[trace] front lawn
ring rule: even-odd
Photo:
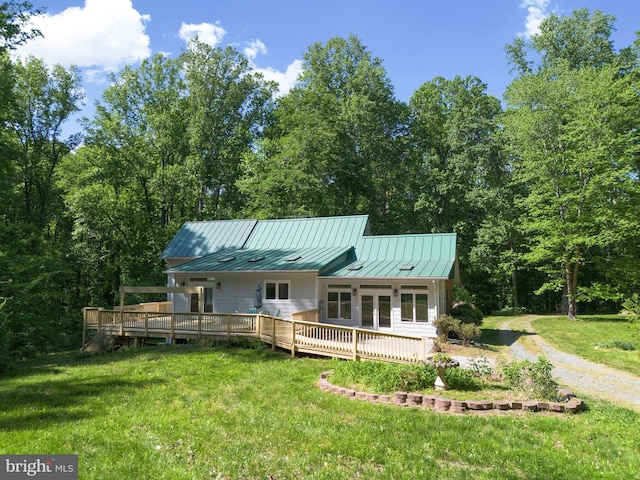
[[[602,364],[640,376],[640,327],[634,325],[629,316],[582,316],[575,320],[570,320],[565,317],[545,317],[537,319],[533,322],[533,326],[537,333],[555,347],[565,352],[575,354],[594,362]],[[630,343],[636,350],[625,350],[619,347],[628,347]]]
[[[599,401],[588,400],[589,410],[579,415],[522,413],[518,414],[464,415],[441,414],[429,410],[368,403],[325,392],[315,386],[320,372],[330,369],[332,361],[307,358],[294,358],[260,348],[251,350],[149,347],[101,356],[71,354],[56,355],[18,365],[17,370],[0,378],[0,451],[6,454],[78,453],[80,479],[136,478],[141,479],[254,479],[425,478],[462,479],[634,478],[640,470],[637,431],[640,414]]]

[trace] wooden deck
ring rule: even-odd
[[[101,331],[122,337],[136,338],[161,337],[179,339],[229,338],[233,336],[255,337],[272,346],[289,350],[292,356],[299,352],[337,358],[354,359],[373,359],[396,362],[423,362],[426,358],[429,347],[425,338],[390,334],[366,329],[344,327],[297,319],[302,318],[318,318],[311,312],[301,312],[290,320],[262,314],[245,314],[181,313],[133,310],[120,311],[86,307],[84,313],[83,345],[89,331]]]

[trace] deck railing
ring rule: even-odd
[[[279,347],[289,350],[293,358],[297,352],[301,352],[333,357],[359,360],[363,358],[399,362],[421,362],[427,358],[425,338],[387,333],[365,329],[346,327],[301,320],[277,318],[270,315],[254,314],[179,313],[175,312],[119,311],[88,307],[84,311],[84,338],[88,330],[102,331],[115,335],[139,338],[149,337],[192,338],[244,336],[257,337],[274,348]]]

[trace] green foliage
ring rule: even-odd
[[[458,367],[446,369],[445,374],[448,387],[453,390],[466,391],[476,391],[482,388],[481,383],[476,378],[471,370]]]
[[[524,392],[532,399],[540,399],[555,400],[557,396],[557,384],[551,374],[553,367],[544,356],[540,356],[535,363],[528,360],[508,362],[500,365],[500,373],[504,376],[511,388]]]
[[[451,311],[451,315],[459,320],[464,324],[470,323],[478,326],[482,325],[483,315],[479,309],[468,303],[463,303],[455,306]]]
[[[437,372],[434,367],[427,365],[409,365],[369,361],[365,362],[338,361],[333,364],[334,372],[331,378],[332,384],[363,388],[367,391],[379,393],[391,393],[395,391],[417,391],[432,387],[437,377]]]
[[[465,344],[469,344],[471,341],[476,340],[481,337],[481,331],[478,325],[472,322],[473,320],[468,323],[463,323],[461,320],[450,315],[443,314],[436,319],[435,324],[437,330],[440,343],[444,343],[449,336],[454,336],[459,339]]]
[[[596,349],[600,348],[609,349],[613,348],[627,351],[631,351],[636,350],[635,344],[629,341],[617,340],[611,340],[613,341],[600,342],[595,344]]]
[[[450,333],[455,331],[459,328],[460,322],[459,320],[450,315],[442,314],[435,320],[434,324],[437,330],[438,336],[441,341],[446,340],[449,336]]]
[[[481,336],[481,330],[479,326],[472,323],[461,323],[455,332],[464,345],[469,345],[473,341],[478,340]]]
[[[481,377],[487,377],[493,374],[494,370],[486,357],[481,357],[477,358],[471,359],[467,367],[467,368],[473,375]]]

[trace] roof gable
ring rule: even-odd
[[[160,256],[164,259],[173,258],[190,258],[201,257],[224,249],[239,249],[243,247],[257,223],[257,220],[221,220],[219,221],[211,221],[189,222],[185,223]]]
[[[455,264],[457,259],[456,246],[456,234],[426,234],[422,235],[391,235],[362,237],[356,245],[355,252],[358,261],[346,263],[325,273],[324,276],[343,277],[397,277],[408,278],[417,277],[440,278],[454,278],[456,274]],[[352,268],[357,263],[358,268]]]
[[[306,218],[274,220],[262,220],[258,222],[255,229],[245,245],[246,249],[289,249],[312,248],[338,247],[353,246],[364,235],[369,234],[368,216],[364,215],[357,216]]]

